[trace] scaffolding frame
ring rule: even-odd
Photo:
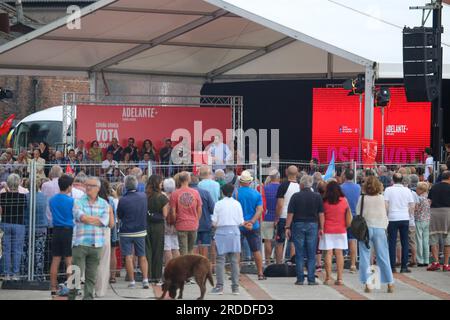
[[[97,106],[101,105],[110,106],[144,106],[167,107],[229,107],[232,114],[232,140],[237,142],[237,150],[242,154],[244,149],[243,144],[244,131],[243,128],[243,96],[216,96],[208,95],[194,96],[172,95],[105,95],[67,92],[63,94],[62,143],[64,146],[64,150],[76,146],[76,106],[80,104]]]

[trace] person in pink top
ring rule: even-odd
[[[320,235],[319,250],[326,250],[325,263],[326,276],[324,284],[330,284],[333,250],[336,257],[337,271],[337,279],[334,285],[342,285],[344,263],[343,250],[348,249],[347,232],[347,222],[351,217],[351,212],[347,201],[339,185],[336,181],[331,181],[327,186],[324,198],[324,225]]]
[[[174,191],[171,195],[170,200],[171,214],[177,231],[181,255],[192,254],[193,249],[196,241],[197,231],[199,224],[199,220],[202,213],[202,201],[198,191],[189,187],[190,179],[190,174],[187,172],[181,172],[179,175],[180,188]]]

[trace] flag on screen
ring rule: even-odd
[[[0,136],[4,134],[8,133],[12,126],[13,122],[13,121],[15,118],[15,114],[12,114],[4,121],[0,127]]]
[[[333,150],[332,157],[332,158],[329,164],[326,172],[323,178],[324,178],[325,182],[326,181],[334,176],[335,170],[335,154]]]

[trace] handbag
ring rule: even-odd
[[[350,228],[352,233],[357,240],[360,241],[364,242],[368,250],[369,248],[370,250],[369,239],[369,233],[367,223],[364,217],[363,218],[364,199],[365,195],[363,193],[362,195],[360,211],[359,215],[355,216],[352,221],[351,224]]]
[[[346,215],[346,228],[349,228],[351,225],[353,218],[351,211],[349,207],[348,206],[345,213]]]

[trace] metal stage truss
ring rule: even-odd
[[[63,117],[62,121],[63,127],[61,141],[65,148],[76,145],[76,105],[80,104],[87,105],[99,105],[136,106],[141,106],[178,107],[230,107],[232,114],[233,141],[237,139],[237,151],[243,154],[244,133],[243,128],[243,96],[208,96],[210,95],[198,96],[164,95],[102,95],[94,94],[72,93],[68,92],[63,94]]]

